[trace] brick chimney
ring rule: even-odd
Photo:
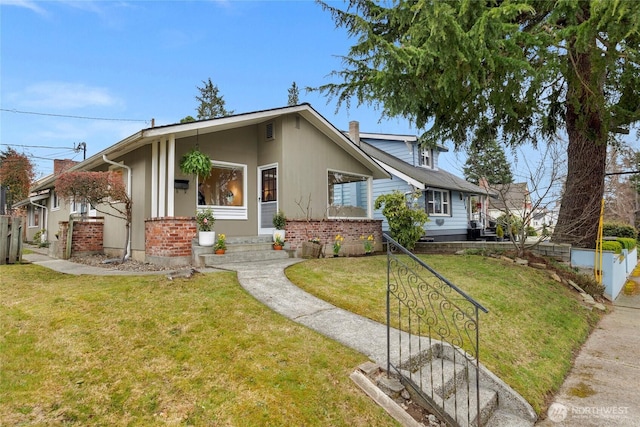
[[[54,159],[54,175],[58,175],[64,172],[79,162],[69,159]]]
[[[349,136],[351,140],[359,146],[360,146],[360,139],[359,122],[357,121],[350,121],[349,124]]]

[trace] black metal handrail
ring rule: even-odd
[[[387,371],[396,373],[424,403],[451,425],[459,425],[461,414],[466,409],[466,425],[471,425],[474,420],[478,426],[481,422],[479,371],[479,312],[489,313],[487,309],[385,233],[387,246]]]

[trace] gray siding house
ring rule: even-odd
[[[420,148],[417,136],[364,133],[360,133],[358,122],[350,122],[349,136],[362,150],[373,158],[390,174],[391,178],[374,180],[374,201],[379,195],[391,193],[396,190],[408,195],[417,191],[421,196],[414,202],[426,210],[430,220],[425,226],[425,239],[432,241],[458,241],[481,237],[488,226],[487,215],[487,200],[490,193],[487,189],[482,188],[439,168],[438,163],[440,154],[447,151],[445,147],[429,148]],[[388,224],[378,209],[374,214],[375,218],[383,220],[383,229],[388,231]]]

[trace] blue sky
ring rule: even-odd
[[[188,115],[195,116],[197,88],[208,78],[219,88],[228,109],[239,113],[286,106],[289,86],[295,81],[300,88],[315,87],[332,81],[328,74],[343,67],[339,55],[345,55],[353,42],[343,29],[336,29],[330,14],[311,1],[57,1],[0,0],[0,143],[3,150],[9,145],[32,156],[39,177],[52,173],[52,158],[82,159],[82,153],[73,151],[74,144],[86,141],[88,157],[149,125],[152,117],[157,125],[174,123]],[[301,90],[300,101],[309,103],[339,129],[348,129],[349,120],[359,120],[361,131],[407,134],[420,134],[405,120],[379,121],[380,113],[370,107],[341,108],[335,115],[336,103],[322,95]],[[449,171],[460,174],[461,162],[453,151],[445,155]],[[60,116],[73,116],[124,120],[90,120]]]

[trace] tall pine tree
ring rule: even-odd
[[[332,73],[342,81],[321,86],[319,90],[348,107],[354,98],[361,104],[380,105],[383,117],[405,117],[422,129],[430,126],[423,139],[424,143],[435,144],[450,140],[458,149],[474,140],[485,141],[498,135],[509,146],[554,139],[558,132],[565,132],[568,138],[566,185],[553,240],[583,247],[594,247],[597,235],[600,202],[603,195],[607,143],[619,133],[624,133],[640,121],[640,2],[595,0],[569,1],[516,0],[508,1],[459,1],[399,0],[392,2],[369,0],[349,0],[343,9],[324,2],[322,7],[331,13],[337,25],[345,27],[356,42],[343,59],[344,69]]]
[[[464,176],[466,180],[475,184],[479,184],[481,178],[486,179],[489,185],[504,184],[513,183],[513,178],[510,166],[508,162],[504,151],[497,141],[491,139],[489,143],[482,145],[472,142],[467,150],[467,159],[463,168]]]
[[[200,93],[200,96],[196,96],[197,101],[200,103],[197,109],[197,120],[203,120],[210,119],[232,115],[234,111],[228,111],[225,107],[225,102],[222,95],[220,95],[218,87],[212,83],[211,78],[208,78],[208,81],[203,81],[204,87],[197,87]]]

